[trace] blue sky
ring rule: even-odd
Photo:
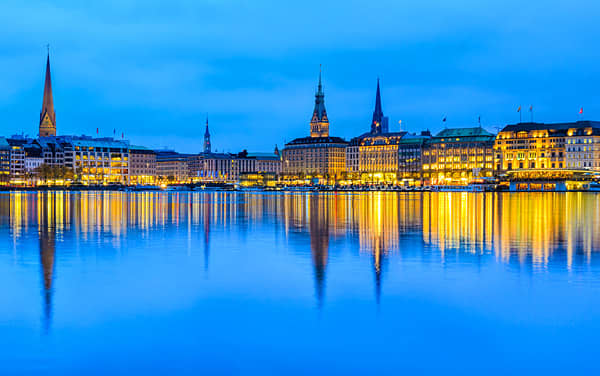
[[[479,114],[488,130],[519,120],[516,107],[533,105],[535,120],[544,122],[577,120],[579,107],[584,107],[585,118],[600,120],[599,90],[600,73],[598,40],[600,36],[600,5],[592,1],[417,1],[227,1],[223,0],[147,1],[57,1],[49,2],[4,0],[0,6],[0,108],[3,115],[3,136],[22,132],[36,136],[43,89],[46,43],[50,43],[56,117],[59,134],[94,134],[98,127],[102,135],[110,136],[115,128],[133,143],[157,148],[167,146],[187,153],[201,150],[205,118],[208,112],[214,148],[223,151],[269,151],[296,137],[308,135],[319,64],[323,64],[325,99],[333,135],[349,138],[368,130],[374,104],[376,77],[381,78],[384,113],[390,117],[391,130],[397,130],[399,119],[407,130],[442,129],[441,119],[446,114],[448,127],[476,125]]]

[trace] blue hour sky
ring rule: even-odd
[[[331,124],[331,134],[348,138],[368,130],[373,109],[376,78],[381,77],[384,113],[390,117],[390,128],[397,131],[399,119],[406,131],[441,130],[444,115],[448,126],[476,126],[478,115],[489,130],[519,120],[516,108],[522,104],[524,121],[531,115],[525,110],[533,104],[535,120],[544,122],[577,120],[580,106],[584,108],[584,118],[600,120],[599,83],[600,5],[593,1],[430,1],[260,1],[191,0],[171,1],[24,1],[3,0],[0,9],[0,105],[3,116],[2,136],[22,132],[36,136],[42,99],[46,44],[50,44],[56,119],[59,134],[99,134],[110,136],[115,128],[133,143],[158,148],[167,146],[187,153],[201,150],[205,118],[208,112],[213,146],[220,151],[271,151],[275,145],[308,134],[319,67],[323,63],[325,101]]]

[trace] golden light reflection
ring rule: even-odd
[[[339,239],[357,243],[356,252],[372,260],[374,273],[380,273],[385,260],[392,255],[400,257],[407,248],[426,246],[438,251],[442,260],[450,254],[492,254],[501,262],[529,263],[540,268],[546,268],[553,255],[561,255],[553,261],[571,269],[574,263],[589,263],[595,250],[600,249],[600,196],[590,193],[471,193],[461,192],[419,193],[370,192],[366,193],[322,194],[306,193],[266,194],[214,192],[169,193],[165,192],[57,192],[32,193],[16,192],[0,196],[0,220],[9,226],[14,244],[25,233],[34,229],[40,233],[49,232],[58,236],[67,231],[73,232],[75,238],[82,241],[99,238],[103,234],[112,234],[111,240],[117,242],[126,237],[130,231],[145,232],[170,227],[189,232],[205,231],[207,252],[211,230],[230,231],[251,231],[268,222],[288,237],[293,233],[308,233],[315,268],[326,269],[332,242]],[[422,245],[402,241],[409,236],[417,236]]]

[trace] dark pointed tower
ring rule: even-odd
[[[318,87],[317,91],[315,95],[315,105],[313,113],[310,124],[311,133],[311,137],[329,137],[329,123],[325,107],[324,100],[324,93],[322,87],[321,72],[320,68],[319,76],[319,80]]]
[[[277,145],[275,145],[274,154],[278,157],[280,156],[280,152]]]
[[[208,124],[208,116],[206,119],[206,127],[204,137],[204,153],[211,153],[211,145],[209,129]]]
[[[377,82],[375,108],[371,125],[371,133],[374,134],[388,133],[389,131],[388,122],[388,118],[384,116],[382,109],[380,89],[379,79],[378,77]]]
[[[39,134],[40,137],[56,136],[56,125],[52,91],[50,67],[49,57],[49,53],[48,51],[47,59],[45,81],[43,99],[42,109],[40,113]]]

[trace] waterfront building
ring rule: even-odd
[[[155,183],[157,175],[157,170],[156,153],[152,150],[142,146],[129,146],[129,162],[130,184],[151,184]]]
[[[495,143],[495,168],[498,174],[503,174],[513,171],[521,171],[525,170],[543,175],[547,172],[553,170],[561,170],[567,167],[566,162],[565,147],[568,130],[573,127],[575,123],[557,123],[553,124],[535,123],[519,123],[505,126],[497,135]]]
[[[127,142],[114,140],[113,138],[94,138],[87,136],[63,136],[58,139],[63,139],[64,167],[72,170],[74,175],[75,180],[85,184],[101,184],[112,183],[129,184],[129,146]]]
[[[412,134],[405,134],[398,143],[398,179],[403,185],[412,186],[414,185],[419,186],[423,184],[423,162],[422,164],[423,151],[428,141],[431,137],[431,133],[428,131],[423,131],[420,135]]]
[[[197,182],[202,180],[204,168],[204,157],[206,153],[200,153],[188,155],[187,159],[188,169],[188,175],[192,182]],[[204,146],[206,147],[206,143]]]
[[[25,147],[25,161],[24,159],[25,169],[27,174],[31,174],[35,172],[44,162],[44,158],[43,157],[41,148],[36,144],[30,144]]]
[[[65,158],[64,151],[65,142],[64,138],[50,137],[42,137],[35,140],[35,143],[42,149],[43,164],[51,166],[64,166],[65,162]]]
[[[321,78],[319,73],[319,82],[315,98],[315,105],[310,123],[310,137],[297,138],[287,143],[282,151],[282,170],[285,179],[289,181],[305,181],[309,179],[323,183],[332,182],[341,178],[346,169],[346,161],[345,150],[348,143],[340,137],[329,136],[329,122],[324,103],[324,95]]]
[[[0,184],[5,184],[9,181],[10,171],[10,157],[11,149],[9,144],[5,137],[0,137]]]
[[[383,115],[379,78],[377,84],[375,100],[375,106],[370,127],[370,131],[352,139],[349,144],[346,150],[346,159],[348,166],[349,180],[362,183],[377,183],[382,182],[390,184],[398,183],[397,176],[399,164],[399,143],[407,132],[389,132],[388,118]]]
[[[234,155],[227,153],[208,153],[203,155],[203,167],[200,173],[200,180],[214,182],[230,182],[234,181],[233,174],[233,167]]]
[[[232,164],[232,180],[238,181],[243,174],[263,175],[274,176],[281,174],[282,168],[281,158],[276,153],[249,153],[246,151],[237,154]]]
[[[43,137],[56,136],[56,121],[53,101],[53,97],[51,81],[50,66],[49,55],[48,53],[47,59],[44,88],[42,109],[40,113],[39,132],[39,137]]]
[[[494,135],[480,127],[444,129],[426,142],[423,152],[423,179],[431,184],[467,184],[475,180],[493,176],[493,159]]]
[[[570,169],[580,169],[585,170],[600,171],[600,122],[582,121],[577,123],[567,131],[565,151],[566,159],[566,167]]]
[[[156,150],[156,172],[158,180],[163,181],[182,183],[188,182],[189,178],[188,155],[178,153],[172,150]]]
[[[25,146],[31,141],[22,136],[16,135],[6,140],[10,146],[10,176],[11,182],[15,183],[19,183],[23,181],[26,172],[25,165]]]
[[[351,139],[346,148],[346,169],[349,179],[353,180],[353,177],[360,178],[359,171],[359,152],[360,138],[356,137]]]

